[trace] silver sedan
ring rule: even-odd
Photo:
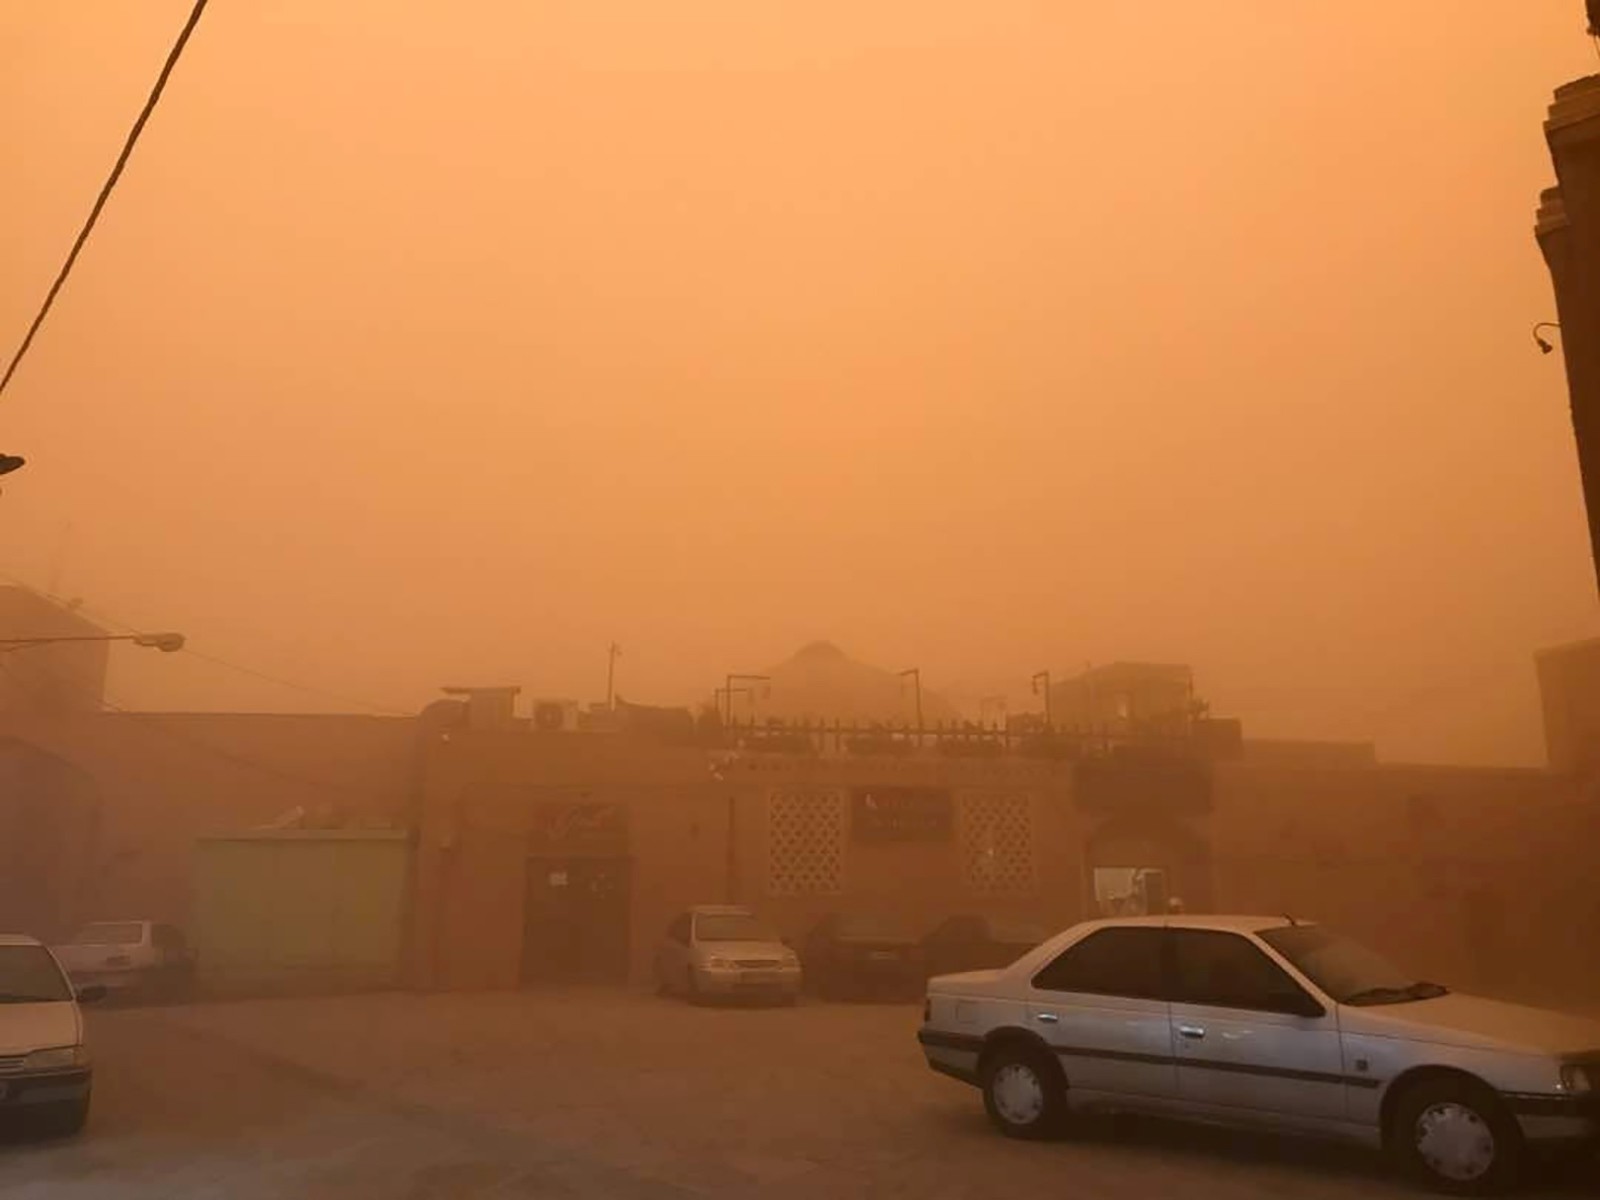
[[[1485,1194],[1510,1186],[1529,1145],[1600,1146],[1600,1021],[1467,995],[1413,977],[1367,949],[1320,926],[1280,918],[1173,916],[1087,922],[1053,938],[1006,968],[940,977],[930,982],[920,1041],[932,1069],[980,1087],[992,1121],[1011,1137],[1042,1137],[1075,1111],[1135,1111],[1350,1140],[1386,1149],[1407,1172],[1438,1191]]]
[[[741,997],[774,999],[793,1004],[800,991],[802,976],[799,958],[777,933],[750,910],[742,907],[705,905],[687,910],[672,921],[654,962],[659,992],[682,995],[692,1000]]]

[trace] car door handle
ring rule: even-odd
[[[1059,1018],[1057,1014],[1048,1012],[1035,1013],[1035,1018],[1038,1022],[1055,1024],[1059,1022]]]
[[[1179,1025],[1178,1030],[1179,1034],[1185,1038],[1197,1040],[1205,1037],[1205,1028],[1194,1025]]]

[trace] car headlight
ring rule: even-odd
[[[799,956],[794,951],[790,950],[785,952],[781,960],[784,967],[789,968],[797,968],[800,964]]]
[[[23,1071],[40,1071],[65,1069],[88,1065],[89,1059],[87,1046],[80,1045],[37,1050],[24,1057]]]
[[[1597,1087],[1597,1079],[1600,1079],[1600,1067],[1581,1064],[1566,1064],[1561,1067],[1559,1085],[1562,1091],[1574,1094],[1585,1094],[1595,1091]]]
[[[732,969],[733,963],[729,960],[720,956],[710,956],[705,961],[704,965],[706,969],[716,971]]]

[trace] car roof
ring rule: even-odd
[[[1255,915],[1174,913],[1150,916],[1108,918],[1086,923],[1096,928],[1125,927],[1157,927],[1254,933],[1291,925],[1312,925],[1316,922],[1299,920],[1288,916],[1263,916]]]
[[[753,915],[752,910],[746,906],[706,904],[691,906],[688,911],[696,915]]]
[[[0,946],[37,946],[42,944],[36,939],[28,935],[18,934],[0,934]]]

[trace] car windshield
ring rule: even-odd
[[[911,942],[916,940],[903,925],[888,918],[874,914],[842,916],[836,926],[837,935],[846,938],[895,942]]]
[[[0,946],[0,1004],[70,1001],[72,993],[53,957],[41,946],[31,945]]]
[[[752,914],[744,913],[723,913],[719,914],[699,914],[696,918],[696,937],[703,942],[776,942],[781,939],[774,930]]]
[[[1440,985],[1417,980],[1369,948],[1315,925],[1287,925],[1262,932],[1261,937],[1339,1004],[1355,1005],[1392,1004],[1434,998],[1448,991]]]
[[[78,946],[115,946],[136,945],[142,942],[142,926],[137,922],[106,922],[87,925],[74,934],[68,944]]]

